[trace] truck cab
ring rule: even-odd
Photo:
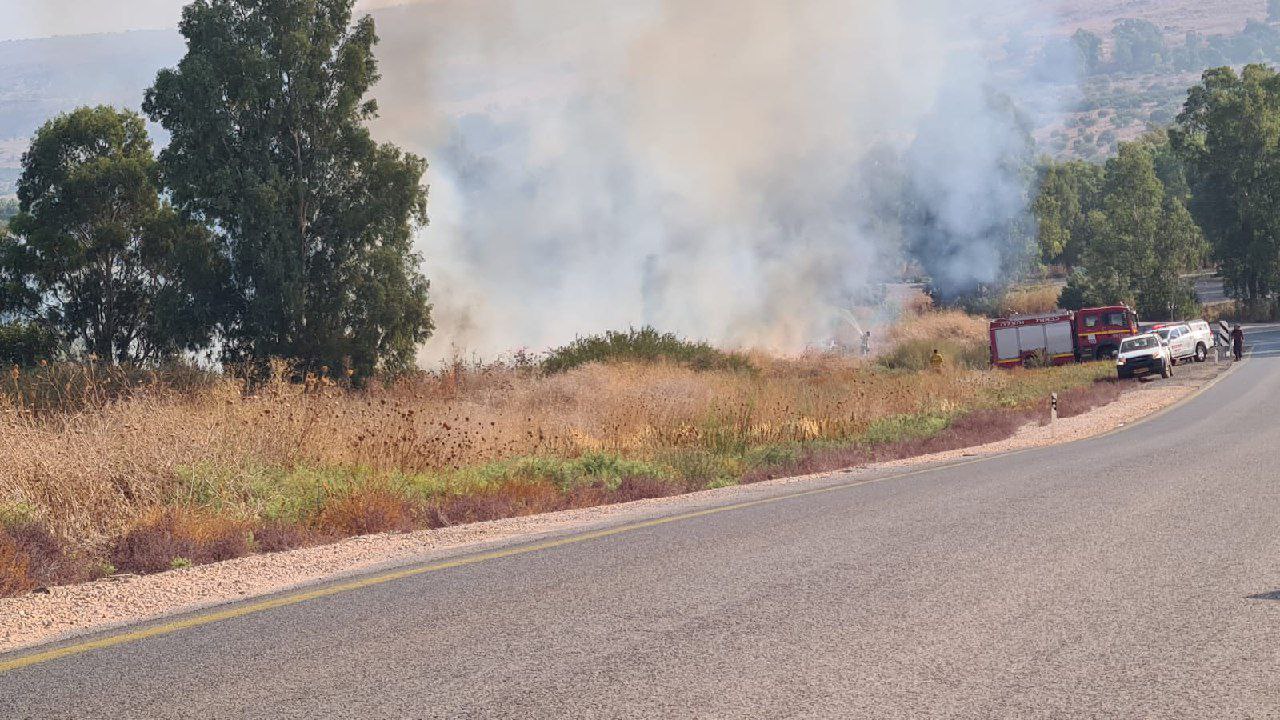
[[[1139,334],[1139,327],[1136,313],[1126,305],[1115,305],[1103,307],[1080,309],[1076,314],[1076,343],[1078,359],[1082,361],[1107,359],[1116,357],[1122,340]]]

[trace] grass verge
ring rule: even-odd
[[[283,382],[246,388],[232,380],[203,377],[173,386],[150,380],[126,391],[72,393],[74,410],[53,410],[62,401],[0,405],[0,455],[12,460],[0,469],[0,596],[117,572],[154,572],[376,532],[407,531],[670,495],[984,443],[1006,437],[1021,425],[1044,416],[1048,394],[1059,391],[1064,416],[1118,397],[1109,366],[1093,365],[1001,372],[949,364],[944,372],[893,369],[834,354],[785,359],[753,354],[753,369],[685,367],[661,356],[656,362],[590,363],[558,373],[531,373],[528,367],[458,366],[364,389],[338,387],[302,388]],[[978,323],[952,313],[936,313],[901,335],[898,343],[936,342],[916,333],[931,327],[944,340],[970,343]]]

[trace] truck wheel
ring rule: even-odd
[[[1164,362],[1161,367],[1161,377],[1167,379],[1173,376],[1173,370],[1171,362]]]
[[[1202,342],[1196,345],[1195,360],[1197,362],[1205,362],[1207,358],[1207,348]]]
[[[1132,379],[1133,375],[1132,371],[1127,370],[1123,369],[1119,369],[1117,372],[1119,379]]]

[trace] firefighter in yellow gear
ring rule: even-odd
[[[934,349],[929,361],[932,369],[936,372],[941,372],[945,361],[940,352],[936,349]]]

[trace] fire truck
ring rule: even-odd
[[[990,322],[991,363],[996,366],[1009,367],[1037,364],[1059,365],[1115,357],[1121,340],[1139,333],[1137,314],[1125,304],[1077,310],[1058,310],[1048,313],[1000,318]]]

